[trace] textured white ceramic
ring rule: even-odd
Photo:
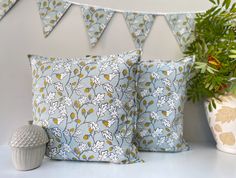
[[[227,96],[222,96],[220,97],[221,101],[216,101],[216,109],[215,109],[211,112],[208,111],[208,101],[205,102],[205,108],[210,128],[217,143],[217,148],[222,151],[227,153],[236,154],[236,96],[230,95],[225,95]]]
[[[23,171],[30,170],[34,169],[38,167],[42,164],[42,161],[44,157],[46,148],[46,146],[45,144],[34,148],[12,148],[12,160],[14,165],[17,170]]]
[[[42,128],[36,125],[32,125],[33,121],[29,121],[28,125],[23,126],[17,129],[13,134],[10,141],[9,145],[12,147],[23,148],[36,147],[44,144],[48,142],[48,137],[45,130]]]
[[[14,132],[12,136],[9,144],[12,149],[12,160],[14,165],[17,170],[24,170],[24,171],[33,169],[38,167],[41,165],[45,152],[46,148],[46,144],[48,141],[48,137],[45,130],[42,128],[38,126],[34,125],[32,125],[32,121],[29,121],[29,125],[26,125],[19,128]]]

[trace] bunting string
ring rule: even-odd
[[[190,11],[174,12],[160,12],[154,11],[156,12],[151,11],[147,12],[148,11],[142,11],[126,10],[121,10],[121,9],[105,7],[96,5],[89,4],[85,3],[81,3],[75,2],[68,0],[63,0],[69,2],[72,4],[80,6],[87,6],[96,8],[100,9],[104,9],[112,11],[119,13],[131,12],[139,14],[141,13],[142,14],[150,14],[158,16],[163,16],[169,14],[187,14],[191,13],[193,14],[199,13],[203,13],[206,11],[204,10],[194,11]]]
[[[156,17],[157,16],[164,16],[166,20],[182,51],[185,51],[186,47],[191,43],[194,38],[193,31],[194,31],[196,14],[205,12],[204,11],[188,12],[151,12],[131,11],[116,9],[109,8],[81,3],[77,3],[69,0],[37,0],[38,9],[40,18],[42,22],[43,32],[46,39],[49,35],[57,25],[72,5],[76,5],[80,7],[87,32],[89,42],[92,47],[96,46],[96,45],[104,32],[115,13],[122,13],[125,21],[130,32],[136,48],[143,48],[146,40],[151,30]],[[8,11],[20,0],[0,0],[0,20],[5,16]]]

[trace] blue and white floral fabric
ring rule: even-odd
[[[9,10],[19,1],[17,0],[0,0],[0,20],[4,17]]]
[[[38,0],[38,4],[39,12],[43,27],[43,32],[45,37],[47,37],[55,27],[67,11],[71,5],[72,4],[68,2],[63,0]]]
[[[171,14],[165,15],[165,17],[169,25],[169,26],[173,33],[182,51],[184,52],[188,46],[194,39],[195,18],[196,14],[194,13],[187,13],[183,14]]]
[[[88,56],[80,59],[76,59],[49,58],[33,55],[29,57],[31,62],[33,81],[33,110],[34,124],[42,126],[46,129],[51,142],[47,145],[47,154],[51,159],[68,160],[93,161],[101,161],[117,163],[130,163],[137,162],[138,160],[136,147],[132,144],[133,132],[137,117],[136,108],[136,82],[137,64],[140,59],[140,51],[138,50],[115,55],[105,56]]]
[[[153,25],[153,23],[155,19],[155,15],[150,14],[134,13],[130,12],[126,12],[123,14],[130,32],[132,36],[136,48],[143,48],[144,43],[147,37],[150,32]]]
[[[178,61],[142,61],[139,68],[138,91],[138,116],[137,127],[134,140],[140,151],[152,151],[175,152],[181,151],[190,149],[189,147],[185,142],[183,138],[183,112],[185,100],[186,85],[190,71],[194,61],[193,57],[188,57]]]
[[[86,6],[81,6],[81,8],[86,27],[88,34],[90,44],[94,47],[97,43],[107,26],[114,14],[114,11],[110,11],[112,10],[98,8]]]

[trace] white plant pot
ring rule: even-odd
[[[214,137],[216,142],[217,142],[217,148],[222,151],[227,153],[236,154],[236,96],[230,95],[220,96],[221,102],[216,100],[216,108],[215,110],[214,108],[212,112],[209,112],[208,107],[209,102],[205,100],[204,106],[205,104],[205,109],[208,120],[209,125]]]

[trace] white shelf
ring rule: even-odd
[[[140,153],[140,157],[144,159],[146,163],[140,163],[125,165],[121,165],[106,163],[91,163],[67,161],[53,161],[45,158],[42,165],[37,169],[30,171],[23,172],[15,170],[11,162],[11,153],[8,146],[0,146],[0,178],[71,178],[143,178],[236,178],[236,155],[233,155],[217,151],[214,145],[207,143],[198,143],[196,144],[192,144],[192,150],[187,152],[177,153]]]

